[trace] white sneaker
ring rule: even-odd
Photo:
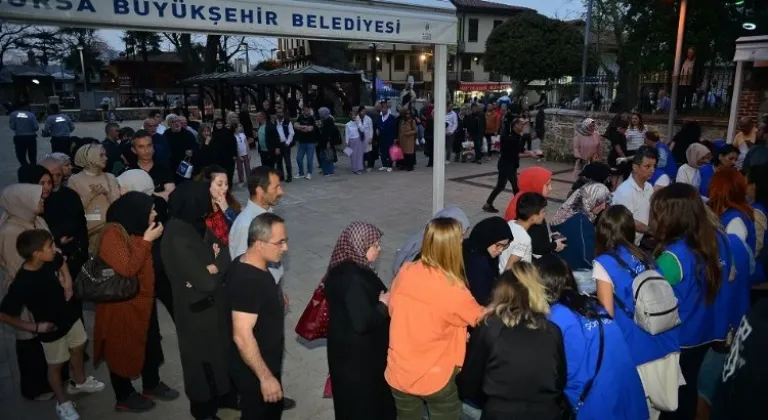
[[[311,180],[312,178],[312,174],[307,174],[306,177],[307,180]]]
[[[67,392],[71,395],[82,393],[93,393],[101,391],[105,388],[105,384],[97,380],[93,376],[88,376],[85,381],[81,384],[74,384],[71,380],[67,387]]]
[[[386,169],[385,167],[381,167],[377,169],[380,171],[385,171]]]
[[[387,168],[386,169],[387,172],[391,172],[394,170],[390,167],[389,167]]]
[[[60,420],[80,420],[80,417],[78,413],[75,408],[75,404],[71,401],[66,402],[61,404],[57,403],[56,408],[56,412]]]

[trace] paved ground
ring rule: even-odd
[[[384,233],[379,272],[385,283],[391,283],[391,264],[396,249],[412,234],[419,231],[431,216],[431,170],[425,167],[426,158],[418,154],[419,164],[414,172],[381,173],[377,171],[359,176],[352,175],[345,158],[339,163],[336,175],[329,177],[316,176],[313,180],[297,180],[285,186],[286,195],[274,211],[287,220],[290,250],[285,279],[285,289],[291,300],[291,307],[286,320],[286,346],[283,383],[287,395],[297,400],[297,407],[283,415],[284,420],[333,420],[332,402],[321,397],[327,372],[326,351],[323,341],[309,344],[298,340],[293,330],[299,317],[326,268],[338,235],[349,222],[362,219],[376,224]],[[452,163],[446,167],[446,205],[456,205],[464,210],[474,224],[488,215],[480,210],[495,182],[496,160],[481,165]],[[82,419],[188,419],[188,401],[183,397],[171,403],[158,403],[157,409],[143,415],[113,413],[114,396],[109,386],[102,393],[76,398]],[[161,304],[160,319],[166,362],[161,369],[161,377],[168,384],[181,390],[182,378],[174,325]],[[53,402],[10,401],[7,405],[0,405],[0,420],[40,420],[55,419]],[[0,117],[0,136],[3,146],[0,150],[0,188],[16,181],[17,164],[6,117]],[[570,188],[570,167],[562,164],[541,163],[556,173],[551,210],[556,208]],[[82,123],[77,125],[77,135],[103,138],[103,123]],[[510,189],[499,196],[495,204],[503,211],[512,195]],[[49,141],[39,139],[38,159],[50,150]],[[108,384],[108,373],[102,365],[93,375]],[[235,194],[243,202],[248,199],[246,191],[240,187]],[[224,419],[236,418],[230,413],[222,413]],[[125,122],[129,126],[138,127],[140,122]],[[92,316],[87,327],[92,328]],[[534,164],[529,160],[524,166]]]

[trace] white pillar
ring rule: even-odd
[[[673,132],[674,120],[677,109],[680,75],[681,65],[682,49],[687,8],[687,0],[682,0],[680,8],[675,57],[674,62],[672,82],[671,103],[668,116],[667,137],[666,142],[670,143],[673,137],[674,131]],[[692,85],[692,75],[688,75],[688,83]]]
[[[737,122],[739,105],[743,79],[743,69],[744,61],[737,61],[736,71],[733,92],[729,117],[729,122],[726,135],[727,141],[728,144],[732,144],[734,136],[736,123]]]
[[[445,165],[446,158],[445,154],[446,148],[445,133],[446,129],[445,124],[446,109],[447,73],[447,45],[435,45],[434,54],[434,78],[434,116],[433,165],[433,183],[432,192],[433,214],[435,214],[444,207]]]

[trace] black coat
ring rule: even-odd
[[[218,242],[209,230],[203,240],[192,225],[177,219],[172,219],[166,224],[161,243],[161,254],[166,273],[170,281],[173,297],[176,328],[183,372],[185,392],[190,401],[201,402],[226,394],[230,387],[228,368],[229,349],[232,338],[228,321],[231,316],[227,302],[223,281],[224,275],[231,262],[227,246]],[[212,276],[205,267],[215,263],[219,272]],[[216,242],[221,252],[215,258],[212,246]],[[210,384],[215,384],[215,391]]]
[[[48,225],[56,244],[67,258],[67,264],[73,277],[79,273],[82,265],[88,258],[88,232],[84,209],[79,195],[71,189],[62,185],[58,191],[54,191],[44,202],[44,212],[42,216]],[[61,243],[61,237],[69,237],[73,239],[65,245]]]
[[[384,376],[386,366],[389,334],[389,317],[387,307],[379,302],[379,294],[387,289],[373,270],[363,268],[352,262],[345,262],[329,270],[325,285],[325,292],[330,308],[328,338],[328,360],[332,384],[335,416],[335,420],[396,420],[396,413],[393,398]]]

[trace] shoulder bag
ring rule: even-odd
[[[74,282],[74,294],[83,301],[88,301],[98,303],[119,302],[129,300],[136,296],[139,290],[137,277],[126,277],[119,274],[101,259],[98,254],[104,232],[112,225],[116,226],[123,235],[129,247],[131,246],[129,235],[121,225],[111,223],[104,226],[96,241],[96,246],[92,255],[83,265],[81,270]]]

